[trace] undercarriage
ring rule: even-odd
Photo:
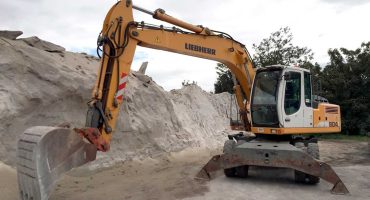
[[[249,166],[277,167],[282,168],[289,168],[294,170],[294,178],[296,182],[311,184],[317,184],[322,179],[333,184],[331,191],[334,194],[345,194],[349,193],[347,188],[331,166],[319,160],[319,150],[316,138],[308,138],[288,136],[284,137],[278,137],[274,136],[270,137],[264,136],[250,137],[246,137],[242,134],[230,135],[224,146],[224,154],[213,156],[197,175],[197,178],[209,180],[214,177],[214,171],[223,170],[226,177],[237,177],[246,178],[248,175]]]

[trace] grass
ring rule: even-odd
[[[352,135],[336,134],[327,134],[323,135],[318,135],[319,139],[327,140],[326,139],[334,140],[350,140],[357,141],[366,142],[370,141],[370,137],[369,136],[359,135]]]

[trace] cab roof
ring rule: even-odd
[[[268,65],[270,66],[261,67],[257,69],[257,71],[261,71],[276,70],[291,69],[303,71],[308,72],[310,72],[310,70],[296,66],[292,66],[278,65]]]

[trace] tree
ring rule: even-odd
[[[313,58],[313,54],[311,50],[306,47],[295,46],[292,44],[293,36],[291,32],[289,27],[284,27],[286,28],[281,28],[277,31],[272,33],[268,38],[263,39],[259,45],[253,44],[253,49],[255,50],[254,59],[255,64],[259,67],[278,64],[283,65],[288,65],[297,64],[301,65],[312,60]]]
[[[281,28],[277,31],[271,34],[269,38],[265,38],[258,46],[254,44],[252,45],[256,52],[254,55],[254,63],[260,67],[264,66],[277,64],[286,65],[296,64],[305,65],[312,65],[309,61],[313,59],[313,54],[309,48],[305,47],[293,46],[292,42],[293,36],[291,32],[289,27],[284,27],[286,28]],[[218,63],[216,67],[217,72],[218,76],[216,83],[214,85],[215,89],[215,93],[228,92],[233,94],[233,84],[232,75],[228,68],[224,64]],[[317,65],[315,65],[315,70],[317,70]]]
[[[361,47],[355,50],[349,50],[344,48],[336,49],[330,49],[328,53],[330,57],[330,63],[324,69],[322,73],[322,82],[323,94],[330,102],[341,105],[342,127],[342,132],[348,134],[359,134],[364,135],[370,133],[370,79],[370,42],[361,44]]]
[[[233,83],[233,79],[231,71],[225,65],[221,63],[217,63],[216,70],[217,75],[218,73],[218,77],[215,84],[214,85],[216,95],[218,93],[226,92],[233,93],[234,93],[233,88],[234,84]]]

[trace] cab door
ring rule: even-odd
[[[283,80],[280,88],[279,103],[280,107],[279,112],[279,120],[281,124],[285,127],[313,127],[313,119],[312,96],[312,91],[311,76],[309,72],[301,70],[287,69],[284,73]]]
[[[280,102],[281,110],[280,108],[281,120],[284,127],[304,127],[305,125],[304,118],[304,114],[305,108],[303,105],[304,88],[303,87],[303,72],[299,70],[287,69],[284,74],[284,77],[282,85],[282,98]]]
[[[303,120],[303,127],[313,127],[313,116],[312,97],[312,93],[311,74],[308,72],[304,71],[303,74],[303,85],[304,93],[303,106],[304,110],[303,111],[303,115],[304,119]]]

